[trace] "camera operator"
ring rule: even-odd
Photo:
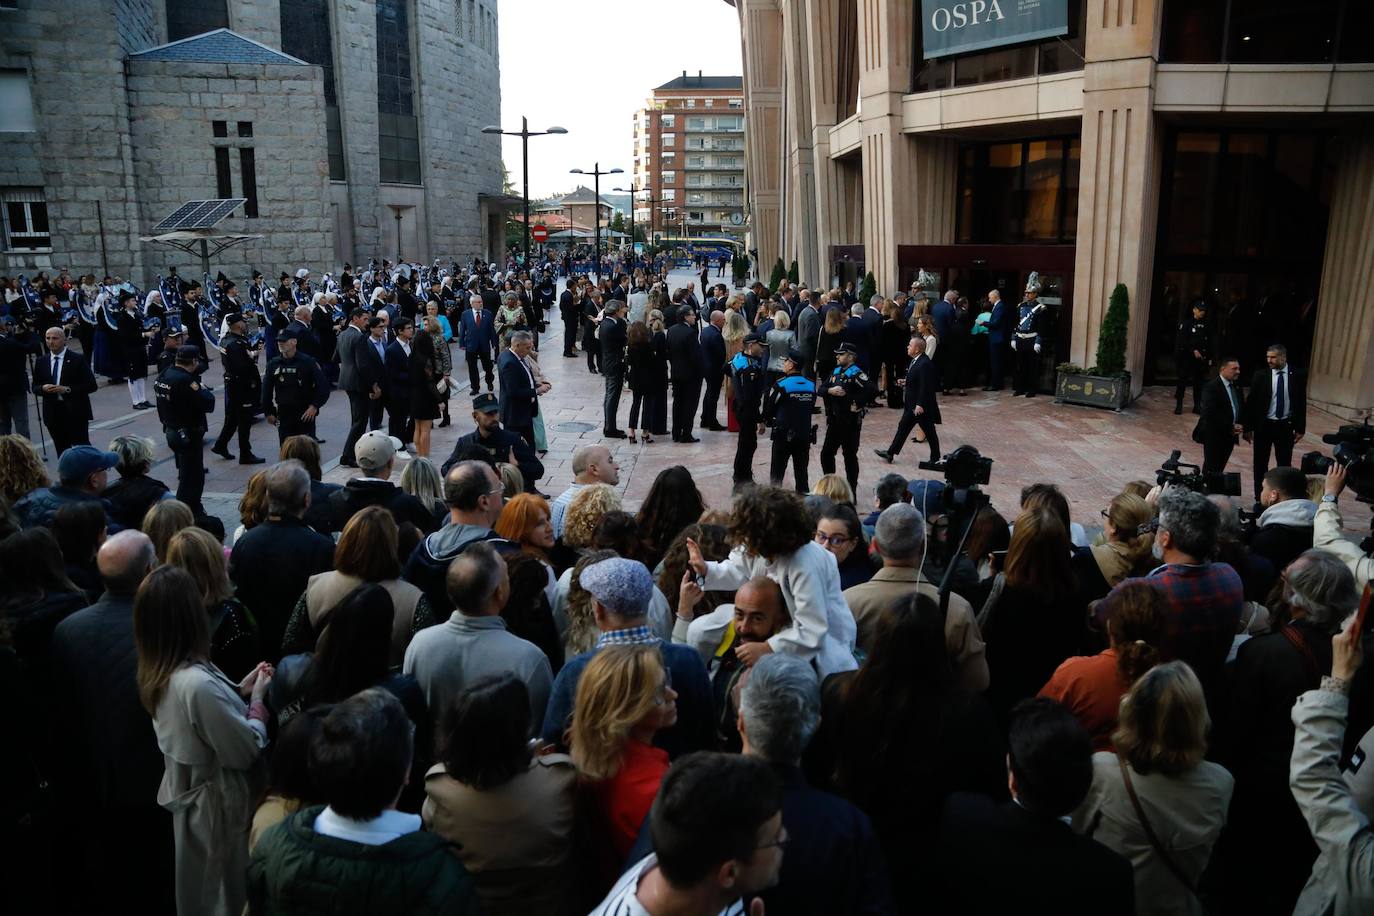
[[[1283,569],[1299,555],[1313,546],[1313,520],[1317,507],[1307,496],[1307,478],[1299,469],[1281,466],[1269,470],[1263,475],[1259,502],[1265,507],[1258,519],[1250,541],[1252,552],[1271,561],[1276,569]]]
[[[1357,588],[1361,590],[1368,584],[1374,571],[1374,558],[1346,539],[1342,533],[1343,521],[1338,508],[1338,497],[1345,487],[1347,472],[1346,466],[1334,461],[1326,473],[1325,492],[1313,518],[1313,547],[1329,551],[1342,559],[1354,574]]]

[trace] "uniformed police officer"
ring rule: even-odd
[[[208,429],[206,417],[214,408],[214,394],[200,383],[197,370],[200,352],[194,345],[182,345],[176,352],[173,364],[160,372],[154,383],[156,405],[169,448],[175,454],[178,471],[178,483],[176,498],[190,507],[197,517],[205,514],[201,500],[205,477],[203,453],[203,442]]]
[[[773,427],[770,466],[770,482],[775,486],[781,485],[788,461],[792,461],[795,489],[803,494],[809,491],[808,470],[810,445],[815,442],[815,427],[812,423],[812,410],[817,396],[816,383],[801,373],[806,361],[804,355],[796,349],[790,349],[784,362],[785,375],[769,387],[764,404],[764,420]]]
[[[225,394],[224,424],[211,451],[225,459],[235,458],[226,448],[230,439],[237,432],[240,453],[239,464],[264,464],[266,459],[253,454],[251,449],[250,428],[261,397],[261,378],[256,362],[257,350],[250,347],[246,338],[246,320],[241,313],[231,313],[224,319],[229,331],[222,343]]]
[[[854,490],[858,490],[859,465],[858,452],[863,417],[873,392],[869,378],[856,364],[859,352],[853,344],[843,342],[835,352],[837,363],[829,379],[823,383],[827,420],[826,432],[819,458],[823,474],[835,473],[837,451],[843,451],[847,479]]]
[[[1039,283],[1037,276],[1032,273],[1025,290],[1025,297],[1018,307],[1018,316],[1013,335],[1013,345],[1016,363],[1013,380],[1013,396],[1035,397],[1039,383],[1040,355],[1043,343],[1043,314],[1045,306],[1038,301]]]
[[[1210,331],[1206,319],[1206,303],[1199,299],[1192,305],[1191,316],[1180,323],[1176,340],[1177,380],[1175,395],[1176,403],[1175,414],[1181,414],[1185,389],[1192,383],[1192,413],[1200,413],[1201,389],[1212,361]]]
[[[733,472],[734,485],[753,482],[753,461],[757,446],[757,436],[762,433],[761,404],[766,391],[765,367],[762,358],[765,340],[762,335],[751,333],[744,337],[742,350],[727,364],[732,380],[732,395],[734,412],[739,428],[739,434]]]
[[[269,362],[262,388],[262,406],[268,422],[278,427],[279,445],[289,437],[302,434],[315,439],[316,417],[329,396],[329,385],[318,362],[312,357],[297,350],[297,336],[289,331],[282,331],[275,336],[279,355]]]

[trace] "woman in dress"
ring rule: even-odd
[[[264,700],[272,679],[272,666],[260,662],[237,685],[209,660],[210,642],[209,620],[201,604],[200,589],[191,575],[174,565],[153,569],[136,592],[133,609],[133,628],[137,657],[137,680],[140,700],[150,714],[166,767],[156,800],[172,814],[176,856],[175,879],[177,912],[218,916],[240,916],[246,904],[245,882],[249,828],[263,779],[262,755],[267,743],[268,712]]]
[[[642,420],[642,425],[650,427],[654,436],[668,435],[668,389],[669,385],[668,356],[665,321],[663,312],[657,309],[650,311],[647,324],[652,336],[654,351],[657,357],[658,373],[655,383],[656,398],[653,411],[651,415],[652,422]]]
[[[439,368],[445,383],[444,390],[437,395],[442,419],[437,425],[441,428],[450,426],[449,403],[451,387],[452,359],[449,343],[452,336],[447,324],[447,319],[439,313],[439,302],[432,301],[426,305],[428,313],[424,320],[424,329],[432,338]]]
[[[525,313],[517,294],[513,292],[503,292],[502,301],[495,319],[495,328],[499,338],[500,351],[508,349],[510,345],[510,336],[517,330],[528,330]]]
[[[442,383],[446,392],[447,383],[440,360],[436,351],[434,336],[427,331],[414,337],[409,358],[410,377],[412,381],[410,412],[414,422],[414,447],[416,456],[429,457],[433,420],[440,416],[440,398],[446,398],[446,394],[440,395],[436,389]]]
[[[658,387],[657,381],[662,372],[652,335],[644,322],[638,321],[631,323],[627,332],[627,349],[628,381],[632,394],[628,423],[628,441],[632,444],[637,443],[637,431],[642,434],[645,443],[652,443],[651,421],[654,411]]]

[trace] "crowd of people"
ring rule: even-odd
[[[938,395],[958,396],[977,382],[985,352],[990,390],[1013,359],[1016,394],[1036,395],[1041,326],[1033,283],[1020,306],[974,314],[960,294],[854,301],[853,290],[676,288],[646,262],[596,282],[574,275],[556,297],[556,264],[502,278],[489,269],[365,289],[360,279],[292,314],[296,284],[284,275],[264,379],[244,312],[223,314],[224,427],[211,453],[262,466],[246,484],[232,533],[200,503],[209,392],[202,326],[153,329],[165,355],[152,391],[178,468],[175,486],[154,476],[155,442],[130,434],[91,446],[89,397],[97,374],[49,316],[24,313],[0,339],[7,380],[38,394],[59,456],[52,476],[22,426],[0,435],[0,677],[15,714],[2,766],[8,792],[6,910],[84,911],[120,905],[176,913],[386,912],[627,914],[1004,912],[1014,906],[1074,913],[1361,913],[1374,906],[1374,783],[1362,769],[1374,732],[1374,685],[1363,669],[1358,607],[1374,562],[1342,534],[1343,466],[1311,479],[1269,450],[1302,429],[1301,383],[1277,346],[1243,402],[1231,360],[1200,399],[1199,437],[1255,438],[1258,515],[1246,520],[1230,498],[1131,480],[1093,517],[1075,519],[1057,482],[1034,483],[1003,507],[941,475]],[[564,352],[604,380],[604,438],[695,443],[694,427],[738,431],[733,494],[707,500],[685,466],[663,469],[638,508],[623,504],[617,451],[598,441],[571,454],[572,483],[555,495],[538,492],[548,440],[538,399],[550,389],[535,349],[557,304]],[[928,479],[888,473],[861,494],[857,456],[864,412],[883,403],[903,411],[887,462],[915,430],[935,463]],[[344,484],[326,483],[314,420],[336,386],[348,396],[351,424],[340,462],[358,472]],[[430,427],[448,422],[456,354],[468,363],[472,426],[442,463],[430,459]],[[279,432],[271,464],[248,430],[261,411]],[[768,483],[753,481],[756,439],[773,426]],[[823,409],[822,478],[805,473]],[[40,326],[48,355],[24,366]]]

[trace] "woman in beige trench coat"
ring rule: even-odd
[[[172,814],[175,842],[177,911],[182,914],[240,916],[244,907],[248,832],[262,781],[262,751],[267,743],[264,697],[271,678],[271,667],[261,663],[237,686],[208,660],[209,639],[208,618],[199,602],[199,591],[189,573],[166,565],[149,574],[136,595],[133,609],[140,698],[151,715],[166,769],[156,800]]]

